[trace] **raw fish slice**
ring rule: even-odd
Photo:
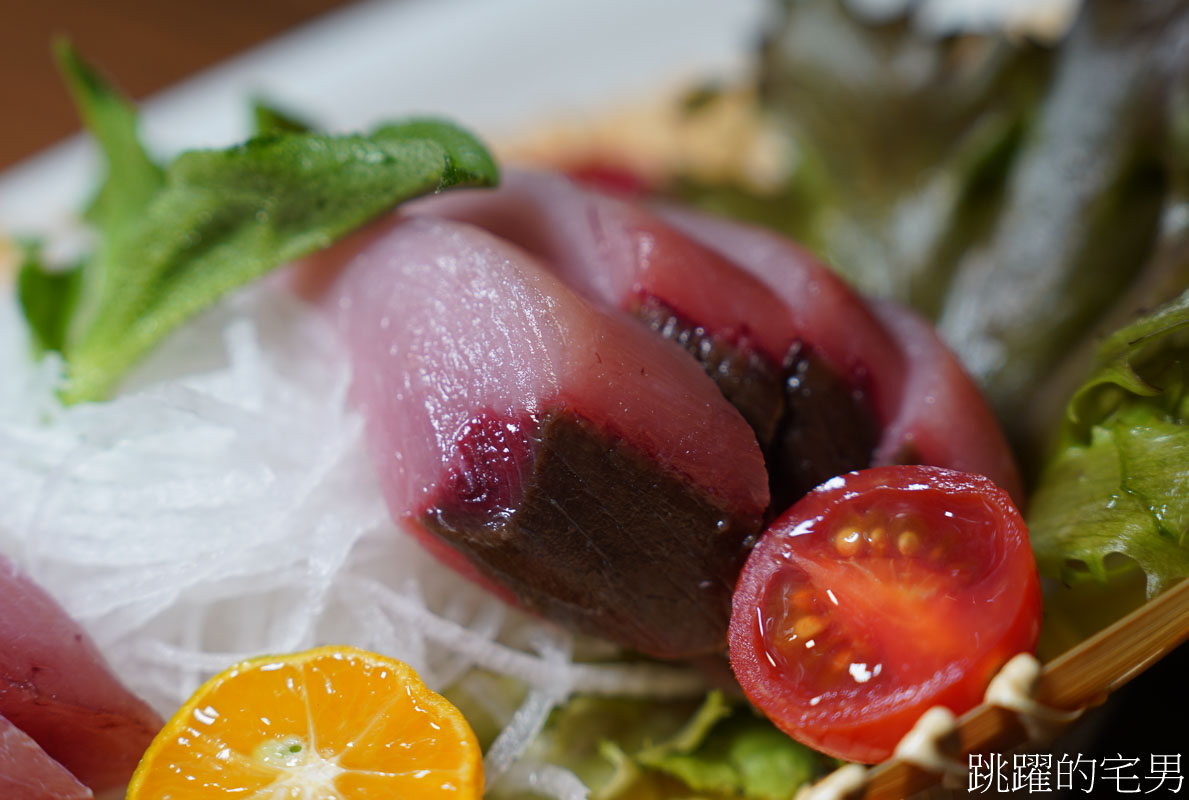
[[[924,463],[985,475],[1007,492],[1020,507],[1026,498],[1011,452],[993,412],[954,354],[944,344],[930,324],[910,311],[890,301],[875,301],[872,308],[898,342],[909,368],[905,384],[904,400],[895,419],[888,425],[876,457],[876,464],[907,463]]]
[[[355,398],[368,420],[369,438],[392,515],[446,543],[467,561],[470,571],[504,587],[520,604],[554,619],[656,656],[679,657],[722,649],[734,580],[769,499],[763,459],[751,429],[684,352],[631,321],[597,311],[523,251],[467,224],[430,218],[413,218],[360,234],[319,257],[321,262],[350,259],[326,299],[336,316],[353,360]]]
[[[41,748],[96,793],[126,783],[162,722],[155,713],[120,684],[87,634],[74,622],[56,602],[10,562],[0,556],[0,595],[4,602],[4,612],[0,617],[0,713],[36,741]]]
[[[766,282],[784,298],[819,296],[821,307],[804,306],[805,323],[827,334],[820,342],[832,346],[831,357],[869,367],[873,398],[877,399],[883,430],[872,464],[919,463],[986,475],[1020,503],[1025,499],[1012,455],[996,420],[979,391],[954,356],[927,323],[890,301],[875,301],[864,314],[829,312],[838,308],[836,279],[809,278],[803,264],[811,258],[799,247],[774,234],[756,228],[684,210],[665,209],[664,217],[692,236],[725,253]]]
[[[661,335],[679,342],[695,357],[752,426],[767,456],[776,512],[832,475],[867,466],[879,436],[879,424],[892,418],[899,377],[898,352],[860,298],[805,253],[792,264],[782,259],[781,268],[789,272],[779,292],[735,263],[733,251],[705,246],[645,209],[580,187],[561,175],[510,171],[496,191],[452,193],[415,204],[408,213],[438,213],[476,224],[542,257],[567,283],[592,300],[634,314]],[[882,370],[878,382],[869,377],[873,369]]]
[[[472,223],[535,254],[564,281],[593,302],[633,314],[666,338],[674,339],[694,355],[755,430],[762,447],[767,447],[773,439],[782,413],[781,365],[789,345],[790,322],[787,312],[767,288],[722,257],[677,232],[641,208],[579,186],[561,174],[509,170],[496,190],[456,192],[422,200],[406,209],[407,213],[433,213]]]
[[[649,302],[660,302],[673,313],[733,343],[746,343],[779,365],[794,336],[789,310],[762,282],[739,270],[730,260],[677,231],[643,208],[584,188],[560,174],[508,170],[495,190],[452,192],[407,206],[407,213],[430,213],[472,223],[537,255],[568,284],[589,299],[634,312]]]
[[[93,793],[60,764],[53,759],[30,737],[2,716],[0,716],[0,796],[6,800],[91,800]]]
[[[882,427],[887,425],[898,414],[905,366],[902,355],[864,299],[802,247],[770,231],[686,209],[666,207],[656,211],[668,223],[705,246],[717,252],[762,282],[787,307],[799,339],[811,343],[814,350],[852,385],[860,387],[868,397]]]

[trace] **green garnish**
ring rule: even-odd
[[[1108,556],[1124,556],[1122,571],[1137,565],[1145,573],[1149,597],[1189,574],[1189,420],[1189,290],[1174,301],[1122,328],[1100,345],[1095,372],[1070,400],[1060,448],[1044,472],[1030,512],[1031,539],[1041,571],[1070,583],[1087,573],[1103,583],[1120,577]]]
[[[77,304],[82,274],[81,267],[55,271],[49,270],[43,262],[40,243],[22,244],[21,265],[17,274],[17,296],[29,326],[32,343],[36,354],[40,355],[48,351],[62,351],[67,335],[67,326]]]
[[[256,135],[261,135],[275,133],[300,133],[314,130],[315,126],[291,112],[279,108],[262,100],[257,99],[252,103],[253,127]]]
[[[700,705],[686,701],[634,700],[587,697],[575,697],[558,709],[530,751],[531,756],[572,769],[589,788],[594,800],[677,797],[726,798],[751,798],[755,800],[781,800],[792,797],[800,787],[827,772],[835,763],[785,735],[744,703],[727,699],[721,692],[711,691]]]
[[[105,239],[113,237],[131,227],[163,185],[165,178],[163,171],[146,152],[139,140],[137,110],[79,56],[68,41],[59,40],[54,43],[54,54],[84,124],[98,144],[107,167],[107,173],[98,192],[87,211],[87,218],[97,226]]]
[[[41,342],[59,346],[69,370],[61,398],[69,404],[108,397],[127,370],[174,329],[228,293],[293,260],[320,249],[405,200],[456,186],[492,186],[499,172],[490,155],[473,136],[445,121],[421,119],[383,126],[368,135],[329,136],[311,132],[275,132],[228,149],[185,152],[160,173],[136,140],[134,111],[66,43],[57,46],[60,62],[88,128],[97,137],[110,171],[88,214],[101,235],[101,245],[83,267],[76,302],[59,282],[31,280],[24,308]],[[60,325],[66,329],[65,337],[48,336]]]
[[[907,302],[936,323],[939,332],[981,387],[1031,474],[1061,411],[1049,398],[1066,395],[1064,366],[1083,342],[1128,310],[1169,300],[1185,286],[1186,266],[1174,267],[1181,281],[1161,279],[1166,254],[1184,250],[1186,227],[1167,224],[1189,188],[1186,70],[1161,56],[1182,36],[1186,4],[1167,4],[1149,18],[1134,4],[1085,3],[1059,45],[997,29],[969,35],[922,36],[911,4],[875,22],[840,0],[772,2],[776,15],[760,52],[760,97],[796,143],[788,185],[805,199],[788,207],[782,225],[769,207],[758,217],[745,203],[732,203],[733,210],[794,234],[863,291]]]
[[[635,757],[641,765],[676,778],[696,792],[768,800],[779,800],[792,797],[798,788],[811,782],[822,774],[825,758],[780,731],[751,708],[741,704],[730,705],[720,692],[711,692],[700,710],[681,732],[670,741],[645,749]]]

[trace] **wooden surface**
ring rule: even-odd
[[[141,98],[269,38],[348,2],[344,0],[206,0],[196,3],[155,0],[0,0],[0,170],[78,130],[78,122],[50,57],[50,40],[57,35],[69,36],[88,59],[97,64],[134,98]]]

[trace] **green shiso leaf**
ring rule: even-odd
[[[150,204],[139,222],[105,264],[105,282],[95,319],[81,339],[65,351],[71,372],[63,398],[68,402],[101,399],[111,391],[123,373],[170,331],[226,294],[258,278],[278,266],[322,248],[402,201],[453,186],[494,184],[497,175],[489,158],[481,171],[473,171],[480,146],[466,134],[444,123],[425,123],[449,134],[437,139],[419,135],[329,136],[313,134],[274,134],[228,150],[187,152],[167,169],[166,185]]]
[[[1123,556],[1144,571],[1150,597],[1189,573],[1189,290],[1179,298],[1114,333],[1100,347],[1095,371],[1069,402],[1060,448],[1045,470],[1030,512],[1030,532],[1039,565],[1043,573],[1070,583],[1087,574],[1105,584],[1120,570],[1109,557]]]
[[[94,69],[84,61],[67,40],[57,40],[54,44],[54,52],[59,69],[64,77],[82,121],[100,148],[107,170],[100,188],[87,210],[87,218],[98,227],[104,237],[112,237],[129,228],[160,189],[164,181],[164,173],[143,148],[138,135],[138,120],[135,108]]]
[[[52,313],[64,326],[62,337],[52,349],[63,351],[70,337],[81,333],[94,314],[104,280],[105,265],[118,254],[126,238],[164,183],[164,171],[146,152],[139,138],[137,113],[133,105],[78,54],[69,41],[60,38],[54,42],[54,56],[82,121],[98,146],[105,173],[85,212],[86,219],[94,225],[100,236],[95,251],[82,263],[70,296],[61,295]],[[47,294],[38,292],[42,299],[48,299]],[[45,307],[39,314],[50,313]]]
[[[499,170],[493,158],[480,141],[467,131],[445,120],[430,118],[413,118],[383,125],[374,131],[372,138],[381,145],[398,146],[404,143],[419,141],[431,142],[442,149],[445,157],[444,162],[439,170],[438,186],[434,190],[462,186],[490,186],[498,182]]]
[[[27,321],[35,354],[39,355],[49,351],[62,351],[67,333],[67,325],[76,305],[82,274],[81,267],[55,271],[48,269],[41,257],[40,247],[35,243],[22,244],[22,261],[17,273],[17,296]]]
[[[58,56],[86,123],[99,142],[108,164],[108,175],[88,214],[99,230],[102,244],[84,268],[78,293],[50,291],[45,280],[30,271],[27,316],[45,335],[64,318],[67,334],[48,339],[61,348],[69,368],[61,396],[66,403],[100,400],[110,394],[128,369],[174,329],[227,294],[283,264],[320,249],[404,201],[455,186],[491,186],[498,181],[498,168],[481,143],[469,133],[441,120],[419,119],[383,126],[370,135],[331,136],[305,131],[277,131],[225,150],[185,152],[162,172],[154,165],[136,139],[136,118],[131,106],[65,43],[57,45]]]
[[[257,136],[275,133],[303,133],[315,130],[315,126],[295,114],[277,107],[265,101],[257,99],[252,105],[253,128]]]

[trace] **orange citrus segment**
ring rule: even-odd
[[[441,696],[428,689],[408,665],[379,655],[348,647],[324,647],[302,653],[253,659],[231,668],[205,683],[163,728],[145,754],[129,786],[127,800],[372,800],[376,798],[442,798],[474,800],[482,796],[482,763],[476,738],[460,712]]]

